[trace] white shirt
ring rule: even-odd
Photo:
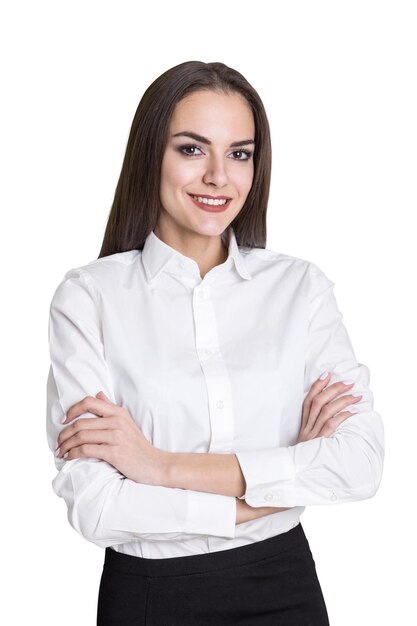
[[[73,404],[102,390],[112,401],[127,408],[151,444],[170,452],[236,453],[246,481],[245,501],[253,507],[278,506],[295,508],[236,525],[236,498],[191,490],[141,484],[126,478],[108,463],[97,459],[55,460],[58,473],[53,482],[54,492],[65,499],[70,524],[90,542],[125,553],[152,559],[206,553],[241,546],[285,532],[296,525],[306,505],[333,504],[373,497],[382,478],[384,433],[381,417],[374,409],[368,367],[357,362],[333,293],[334,283],[312,262],[263,248],[239,248],[231,226],[224,234],[229,256],[224,263],[213,268],[201,279],[197,263],[160,240],[152,231],[147,238],[142,251],[133,250],[104,257],[67,272],[53,295],[50,311],[49,336],[51,363],[47,386],[47,431],[50,450],[55,450],[64,415]],[[304,399],[314,381],[327,369],[332,375],[329,383],[349,379],[356,381],[349,393],[363,393],[363,399],[354,405],[359,412],[343,422],[333,435],[296,444]]]

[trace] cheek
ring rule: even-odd
[[[192,163],[188,163],[181,159],[179,159],[174,156],[163,161],[161,172],[161,187],[170,188],[171,190],[181,188],[185,186],[194,179],[196,174],[195,170],[198,169]]]
[[[247,195],[251,188],[253,180],[254,172],[253,165],[249,165],[245,171],[241,171],[237,174],[235,179],[235,183],[240,192],[241,195]]]
[[[166,160],[162,162],[161,175],[161,190],[166,189],[172,187],[175,183],[175,169],[169,161],[170,160]]]

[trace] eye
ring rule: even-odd
[[[234,155],[234,160],[238,160],[243,161],[249,160],[252,156],[253,152],[248,150],[243,149],[241,150],[236,150],[231,154]]]
[[[188,144],[190,145],[179,146],[178,151],[186,156],[198,156],[202,154],[202,150],[198,146],[193,144]]]

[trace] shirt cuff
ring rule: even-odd
[[[287,504],[281,504],[280,499],[285,492],[288,501],[288,492],[293,492],[295,470],[291,451],[287,448],[281,447],[273,449],[249,450],[235,452],[246,482],[246,490],[243,497],[248,504],[253,507],[270,506],[290,506]]]
[[[185,532],[211,535],[229,538],[235,538],[236,522],[236,498],[232,496],[218,495],[205,492],[192,491],[188,491],[188,504],[186,525]]]

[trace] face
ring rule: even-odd
[[[255,129],[253,114],[247,101],[239,93],[227,94],[208,91],[197,91],[177,103],[170,125],[167,143],[162,162],[160,194],[162,208],[158,223],[158,230],[180,239],[192,235],[218,236],[224,231],[242,209],[252,184],[254,172],[253,160]]]

